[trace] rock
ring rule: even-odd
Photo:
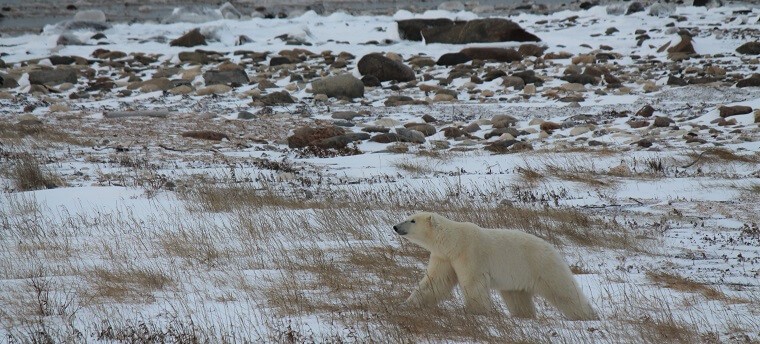
[[[472,59],[476,59],[485,61],[489,60],[499,62],[505,62],[522,61],[522,55],[515,49],[483,47],[475,47],[473,48],[466,48],[460,51],[460,53]]]
[[[56,41],[56,45],[60,46],[79,45],[84,45],[85,43],[78,38],[78,37],[73,34],[69,33],[65,33],[60,35],[58,39]]]
[[[451,25],[427,27],[421,29],[422,36],[425,37],[426,44],[435,43],[462,44],[475,43],[517,41],[521,42],[530,41],[541,41],[538,37],[526,31],[517,24],[507,19],[495,18],[489,18],[485,19],[476,19],[465,22],[456,22]]]
[[[496,79],[502,77],[506,76],[506,72],[502,70],[498,69],[494,69],[494,70],[489,71],[483,76],[483,80],[486,81],[491,81]]]
[[[413,105],[417,103],[413,98],[406,96],[389,96],[384,103],[385,106],[394,106]]]
[[[636,116],[639,116],[647,118],[652,116],[654,114],[655,110],[651,105],[646,105],[636,112]]]
[[[674,86],[685,86],[689,84],[683,79],[672,75],[671,75],[670,75],[666,83],[667,85]]]
[[[653,126],[656,127],[669,127],[672,122],[672,120],[666,117],[659,116],[655,116]]]
[[[737,115],[747,114],[752,112],[753,110],[751,107],[738,105],[736,106],[719,106],[719,115],[724,118]]]
[[[401,141],[401,140],[398,134],[392,133],[381,133],[377,135],[376,135],[371,138],[370,137],[370,141],[380,143],[386,143],[397,142]]]
[[[747,87],[760,87],[760,74],[754,74],[750,77],[745,79],[740,80],[737,82],[736,87],[740,88]]]
[[[537,90],[536,91],[536,86],[533,84],[527,84],[523,89],[523,93],[527,95],[535,95]]]
[[[362,57],[357,64],[358,69],[361,75],[372,75],[378,78],[381,82],[393,80],[401,82],[415,80],[415,72],[409,67],[400,62],[392,60],[378,53],[371,53]]]
[[[627,122],[631,128],[635,129],[642,128],[649,126],[649,122],[645,120],[641,120],[637,121],[636,120],[632,120]]]
[[[515,126],[518,121],[517,119],[512,116],[508,115],[500,114],[492,117],[491,122],[492,126],[495,128],[504,128],[508,127]]]
[[[296,102],[290,95],[287,91],[281,91],[279,92],[274,92],[263,96],[258,99],[265,105],[269,106],[273,105],[284,104],[291,104]]]
[[[314,141],[309,144],[315,146],[322,148],[331,149],[342,149],[347,147],[351,143],[356,141],[360,141],[370,139],[370,135],[366,133],[350,133],[331,137]]]
[[[248,111],[242,110],[244,111],[240,111],[237,116],[237,119],[248,120],[256,118],[254,117],[256,116],[252,113]]]
[[[18,117],[18,122],[16,124],[29,126],[40,125],[44,123],[35,116],[31,114],[23,114]]]
[[[697,54],[692,43],[692,36],[685,34],[681,36],[681,41],[677,44],[667,49],[668,57],[672,59],[679,59],[685,56]]]
[[[448,102],[453,101],[457,99],[458,98],[450,94],[443,93],[439,93],[434,96],[433,99],[436,102]]]
[[[53,55],[48,58],[54,66],[55,65],[69,65],[73,64],[76,60],[73,57],[69,56],[63,56]]]
[[[208,71],[202,74],[206,85],[222,84],[223,85],[247,85],[250,81],[245,71],[241,69],[229,69],[231,70],[217,71]]]
[[[531,56],[538,57],[542,56],[547,47],[541,46],[534,44],[521,44],[518,49],[518,53],[524,57]]]
[[[560,89],[561,89],[568,92],[586,92],[586,89],[584,85],[579,83],[565,83],[567,84],[560,85]]]
[[[422,41],[421,31],[426,28],[446,26],[452,26],[454,23],[451,19],[439,18],[437,19],[417,19],[399,20],[397,21],[398,31],[400,38],[405,40]]]
[[[488,151],[490,151],[496,153],[505,153],[509,152],[509,148],[517,142],[516,140],[500,140],[492,143],[483,148]]]
[[[436,65],[436,61],[429,57],[415,57],[409,60],[409,64],[418,68],[427,67],[431,67],[435,65]]]
[[[362,115],[355,111],[336,111],[332,113],[331,118],[335,119],[339,119],[348,121],[352,121],[355,117],[361,117]]]
[[[183,137],[199,139],[216,141],[220,141],[224,139],[230,140],[226,134],[218,132],[205,130],[199,131],[190,131],[184,132],[180,135]]]
[[[590,130],[590,128],[586,126],[579,126],[572,128],[569,133],[570,135],[571,136],[577,136],[582,135],[589,132]]]
[[[172,81],[167,78],[162,77],[160,78],[156,78],[140,82],[135,82],[128,85],[126,89],[131,90],[140,89],[140,91],[145,93],[159,91],[159,90],[163,91],[168,90],[174,87]]]
[[[517,141],[519,142],[514,143],[511,148],[510,151],[515,152],[531,150],[533,150],[533,147],[531,143],[522,141]]]
[[[35,84],[56,85],[67,82],[73,84],[77,84],[77,74],[76,70],[67,68],[57,68],[59,69],[45,70],[40,70],[29,72],[29,84]]]
[[[638,2],[632,2],[628,7],[627,12],[626,10],[626,15],[630,15],[634,13],[640,12],[644,12],[645,8],[643,4]]]
[[[652,146],[653,144],[651,140],[647,139],[642,139],[634,143],[641,147],[646,148],[648,148]]]
[[[516,72],[511,75],[514,76],[518,77],[522,79],[526,85],[529,84],[535,84],[536,86],[540,86],[544,84],[543,80],[535,75],[535,71],[531,70],[525,70],[527,71]]]
[[[436,131],[435,127],[429,124],[425,123],[409,123],[403,126],[405,127],[405,128],[418,131],[422,133],[426,137],[434,135]]]
[[[444,1],[437,6],[438,10],[456,12],[463,11],[465,10],[465,6],[462,2],[458,1]]]
[[[187,85],[182,85],[175,87],[168,90],[169,93],[175,95],[184,95],[189,94],[193,92],[193,88]]]
[[[756,110],[755,109],[754,116],[754,123],[760,123],[760,109]]]
[[[420,144],[426,141],[424,134],[418,131],[404,128],[396,128],[396,133],[401,141],[404,142],[416,143]]]
[[[555,130],[557,130],[561,128],[561,124],[554,122],[546,121],[542,123],[539,125],[540,130],[550,133]]]
[[[489,139],[493,137],[499,137],[501,140],[506,139],[513,139],[520,134],[518,130],[514,128],[508,127],[510,128],[497,128],[486,134],[484,136],[485,139]]]
[[[473,122],[461,129],[465,132],[468,133],[474,133],[480,130],[481,130],[481,128],[477,123]]]
[[[364,96],[364,85],[362,81],[350,74],[342,74],[340,75],[327,77],[313,81],[312,84],[312,89],[314,93],[325,94],[330,97],[341,98],[359,98]]]
[[[175,39],[170,42],[170,46],[192,47],[202,45],[206,45],[206,39],[204,35],[202,35],[199,28],[195,28],[179,38]]]
[[[183,62],[188,62],[192,63],[205,64],[211,62],[211,58],[205,53],[195,51],[197,52],[180,52],[177,57]]]
[[[0,73],[0,88],[15,88],[19,86],[18,82],[13,78],[7,75]]]
[[[437,122],[437,119],[432,116],[428,114],[426,114],[422,116],[423,121],[426,123],[432,123]]]
[[[195,95],[202,96],[203,96],[215,94],[215,95],[222,94],[232,91],[232,87],[225,85],[219,84],[215,84],[197,90]]]
[[[274,56],[270,58],[269,66],[276,66],[293,64],[297,64],[303,62],[301,59],[291,56]]]
[[[665,18],[670,16],[674,14],[676,10],[676,6],[675,3],[655,3],[650,6],[648,13],[648,15],[653,16]]]
[[[465,135],[466,133],[462,130],[460,128],[454,127],[447,127],[442,129],[443,134],[444,132],[444,137],[449,138],[458,138]]]
[[[376,126],[370,126],[362,128],[362,131],[370,133],[387,133],[391,130],[390,129],[386,127]]]
[[[451,66],[469,62],[473,59],[460,52],[455,53],[448,53],[441,55],[436,63],[437,65],[446,66]]]
[[[363,77],[362,77],[361,81],[365,87],[378,87],[382,86],[381,81],[376,77],[372,75],[367,75]]]
[[[756,42],[749,42],[745,43],[735,50],[739,53],[747,55],[760,55],[760,42],[754,41]]]
[[[501,79],[503,80],[502,85],[503,86],[507,88],[512,87],[516,90],[517,90],[521,89],[525,87],[525,82],[522,78],[514,76],[506,76]]]
[[[319,126],[317,127],[301,127],[295,130],[293,134],[287,138],[288,146],[291,148],[300,148],[305,147],[317,141],[345,134],[345,129],[335,126]]]
[[[566,75],[559,79],[569,82],[567,83],[572,83],[584,85],[589,84],[596,85],[599,81],[595,77],[585,74],[572,74]]]

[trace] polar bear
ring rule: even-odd
[[[478,314],[486,313],[492,309],[490,290],[494,289],[499,291],[511,314],[516,317],[535,318],[534,294],[540,295],[560,310],[570,320],[587,320],[598,319],[596,313],[577,284],[569,268],[555,248],[545,241],[533,235],[521,231],[484,229],[472,223],[452,221],[438,214],[422,212],[414,215],[392,227],[399,235],[431,252],[426,275],[404,304],[415,306],[430,306],[450,297],[453,288],[458,282],[465,298],[465,307],[468,312]]]

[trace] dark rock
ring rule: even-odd
[[[647,139],[642,139],[634,143],[641,147],[646,148],[648,148],[652,146],[653,144],[651,140]]]
[[[506,76],[501,78],[503,81],[501,85],[507,88],[512,87],[516,90],[518,90],[523,89],[525,85],[525,81],[521,78],[514,76]]]
[[[442,129],[443,134],[444,132],[444,137],[449,138],[458,138],[467,134],[459,128],[455,127],[447,127]]]
[[[653,126],[656,127],[669,127],[673,120],[669,119],[670,118],[659,116],[655,116]]]
[[[496,128],[490,132],[485,134],[484,137],[485,139],[489,139],[493,137],[498,137],[502,135],[503,134],[509,134],[513,137],[515,137],[519,136],[519,132],[517,129],[510,127],[504,127],[500,128]]]
[[[539,86],[543,85],[543,80],[535,75],[535,71],[531,70],[527,70],[525,71],[517,72],[512,74],[512,76],[514,76],[518,77],[522,79],[526,85],[531,83],[537,86]]]
[[[415,72],[409,67],[400,62],[392,60],[378,53],[372,53],[364,56],[358,61],[357,66],[361,75],[372,75],[378,78],[381,82],[393,80],[401,82],[415,80]]]
[[[370,127],[366,127],[362,128],[362,131],[370,133],[387,133],[391,130],[390,129],[386,127],[376,126],[368,126]]]
[[[295,103],[294,99],[293,99],[288,92],[283,90],[279,92],[275,92],[262,96],[258,99],[265,105],[269,105],[286,104]]]
[[[387,98],[387,99],[384,103],[385,106],[393,106],[412,105],[416,103],[416,102],[413,98],[406,96],[391,96]]]
[[[582,74],[569,74],[571,75],[566,75],[560,78],[561,79],[570,83],[587,84],[591,84],[595,85],[598,84],[598,79],[590,75]]]
[[[552,131],[560,129],[562,127],[561,124],[554,122],[546,121],[542,123],[539,126],[542,131],[548,132],[546,133],[551,133]]]
[[[180,52],[177,57],[183,62],[197,63],[201,64],[205,64],[210,63],[212,59],[205,53],[196,51],[197,52]]]
[[[77,36],[69,33],[65,33],[60,35],[58,39],[56,41],[56,45],[62,46],[77,45],[84,45],[84,41],[83,43]]]
[[[724,118],[732,116],[746,114],[751,113],[753,109],[749,106],[744,106],[738,105],[736,106],[723,106],[719,107],[719,115]]]
[[[378,87],[382,86],[381,81],[376,77],[372,75],[364,75],[361,80],[365,87]]]
[[[107,38],[107,36],[105,34],[101,33],[96,33],[95,35],[91,36],[91,39],[96,40],[108,39]]]
[[[518,120],[512,116],[508,115],[502,115],[496,115],[491,119],[491,123],[494,128],[503,128],[513,126],[518,122]]]
[[[741,54],[750,55],[760,55],[760,42],[747,42],[736,49],[737,52]]]
[[[205,37],[200,33],[200,29],[195,28],[184,35],[170,42],[170,46],[192,47],[202,45],[206,45],[206,41]]]
[[[611,34],[615,33],[620,31],[618,29],[614,27],[611,27],[607,29],[606,28],[605,35],[613,35]]]
[[[501,77],[506,76],[506,72],[502,70],[498,69],[495,69],[488,72],[483,76],[483,80],[487,81],[491,81]]]
[[[0,88],[15,88],[19,86],[19,85],[15,79],[9,76],[4,74],[0,74]]]
[[[441,56],[436,63],[437,65],[446,66],[451,66],[469,62],[473,59],[460,52],[455,53],[448,53],[441,55]]]
[[[645,120],[641,120],[635,121],[636,120],[632,120],[627,122],[631,128],[637,129],[649,126],[649,122]]]
[[[425,142],[425,135],[417,130],[413,130],[404,128],[396,128],[396,133],[401,141],[404,142],[416,143],[420,144]]]
[[[421,31],[426,28],[449,26],[455,25],[452,20],[444,18],[439,18],[435,19],[420,19],[398,20],[397,22],[400,39],[416,41],[422,41]]]
[[[350,133],[322,139],[311,142],[310,145],[316,146],[321,148],[332,149],[342,149],[347,147],[351,142],[366,140],[370,138],[370,135],[366,133]]]
[[[696,54],[695,48],[692,43],[692,37],[688,35],[681,35],[681,41],[677,44],[667,49],[669,58],[674,59],[684,56],[692,55]]]
[[[437,132],[434,126],[424,123],[410,123],[403,126],[405,127],[405,128],[418,131],[422,133],[424,136],[428,137],[433,135]]]
[[[331,114],[331,118],[335,119],[339,119],[348,121],[352,121],[355,117],[359,117],[362,116],[362,115],[355,111],[336,111]]]
[[[517,142],[516,140],[500,140],[492,143],[486,146],[484,149],[495,153],[504,153],[509,152],[509,148]]]
[[[218,132],[205,130],[199,131],[190,131],[184,132],[180,135],[183,137],[199,139],[216,141],[220,141],[224,139],[230,140],[226,134]]]
[[[585,10],[587,10],[599,4],[598,3],[597,1],[592,2],[588,1],[584,1],[579,4],[579,8]]]
[[[293,134],[287,138],[289,148],[301,148],[313,144],[314,142],[346,134],[345,133],[345,129],[335,126],[321,126],[317,127],[301,127],[295,130]]]
[[[50,60],[53,65],[69,65],[73,64],[76,60],[73,57],[69,56],[62,56],[54,55],[49,57]]]
[[[60,69],[31,71],[29,74],[29,80],[30,84],[36,84],[57,85],[66,82],[76,84],[77,82],[77,75],[76,70],[67,68],[58,68]]]
[[[371,138],[370,137],[370,141],[380,143],[386,143],[397,142],[401,141],[401,139],[398,134],[392,133],[381,133],[377,135],[376,135]]]
[[[341,98],[341,97],[350,98],[358,98],[364,96],[364,85],[362,81],[350,74],[342,74],[340,75],[327,77],[313,81],[312,84],[312,89],[314,94],[324,94],[330,97]]]
[[[256,117],[254,114],[248,111],[247,111],[244,110],[239,112],[237,118],[240,119],[246,120],[253,119]]]
[[[667,81],[667,85],[676,86],[684,86],[688,85],[688,82],[681,78],[674,76],[670,75],[672,76],[669,76]]]
[[[422,116],[423,121],[425,121],[425,123],[432,123],[437,122],[437,119],[432,116],[428,114],[426,114]]]
[[[642,3],[636,2],[634,2],[630,4],[626,12],[626,15],[628,15],[639,12],[643,12],[645,9],[644,5]]]
[[[246,85],[250,82],[248,76],[244,70],[240,69],[230,69],[232,70],[214,71],[208,71],[203,74],[203,76],[206,85],[222,84],[227,85]]]
[[[747,87],[760,87],[760,74],[754,74],[750,77],[745,79],[740,80],[737,82],[736,87],[740,88]]]
[[[646,117],[650,117],[654,114],[655,110],[651,105],[646,105],[639,110],[636,113],[637,116]]]
[[[542,56],[547,47],[541,46],[534,44],[523,44],[518,48],[518,52],[524,57],[531,56],[538,57]]]
[[[472,59],[476,59],[485,61],[510,62],[522,60],[522,55],[514,49],[482,47],[477,47],[473,48],[467,48],[460,51],[460,53]]]
[[[509,41],[517,41],[521,42],[530,41],[541,41],[538,37],[526,31],[517,24],[507,19],[495,18],[488,18],[486,19],[477,19],[465,22],[459,22],[447,26],[427,27],[422,29],[421,32],[427,44],[432,43],[464,44],[469,43],[502,42]]]
[[[304,61],[297,58],[289,56],[274,56],[270,58],[270,62],[269,65],[272,66],[279,66],[281,65],[296,64]]]

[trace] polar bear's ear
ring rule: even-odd
[[[431,227],[435,230],[440,230],[442,229],[441,225],[440,216],[436,214],[432,213],[428,215],[429,217],[429,221],[431,225]]]

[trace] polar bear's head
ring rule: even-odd
[[[440,224],[442,217],[437,214],[426,212],[421,212],[408,217],[405,221],[393,226],[394,231],[408,240],[425,248],[430,249],[430,245],[436,241],[436,238],[441,230]]]

